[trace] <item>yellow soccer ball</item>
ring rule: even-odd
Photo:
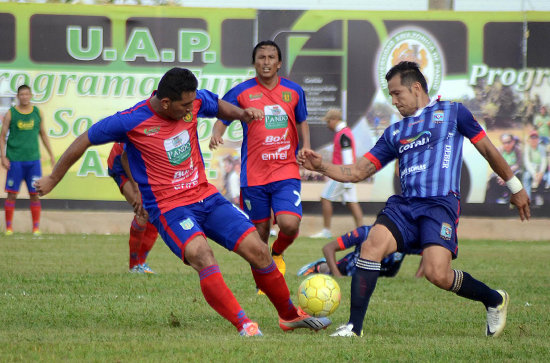
[[[340,288],[335,279],[328,275],[324,274],[313,274],[302,281],[299,287],[298,296],[299,305],[307,314],[317,317],[324,317],[333,313],[339,306],[341,298],[341,293]]]

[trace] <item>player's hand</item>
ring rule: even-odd
[[[212,136],[209,143],[209,149],[212,150],[216,150],[219,145],[223,145],[224,144],[223,137],[221,136],[216,136],[212,135]]]
[[[313,152],[313,150],[309,148],[301,148],[298,152],[298,159],[300,159],[300,157],[303,157],[304,153],[308,153]]]
[[[48,175],[41,178],[34,183],[34,186],[39,195],[39,196],[43,196],[49,193],[57,184],[57,182],[50,176],[52,175]]]
[[[322,158],[321,154],[315,152],[309,149],[304,149],[301,154],[298,155],[298,163],[305,168],[309,170],[315,171],[319,170],[322,164]]]
[[[249,108],[244,109],[244,116],[245,117],[241,118],[241,121],[248,123],[255,120],[261,120],[265,117],[264,112],[256,108],[251,107]]]
[[[518,192],[512,195],[510,200],[511,204],[517,207],[520,217],[521,221],[529,220],[531,215],[530,210],[530,200],[524,188]]]
[[[9,159],[5,156],[2,156],[2,161],[1,159],[2,165],[6,170],[8,170],[10,169],[10,163]]]

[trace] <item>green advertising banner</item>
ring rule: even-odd
[[[0,4],[0,36],[3,46],[0,56],[0,112],[3,116],[14,99],[17,87],[24,83],[32,86],[34,101],[42,111],[55,154],[59,156],[76,137],[102,118],[131,106],[150,95],[164,72],[174,66],[189,68],[198,76],[200,86],[222,96],[236,83],[255,76],[251,61],[252,49],[258,40],[273,39],[281,46],[284,64],[279,74],[301,84],[306,93],[313,148],[329,156],[332,134],[320,119],[330,107],[340,107],[357,140],[359,156],[369,150],[386,126],[400,119],[388,96],[384,76],[391,66],[402,60],[417,61],[427,77],[430,95],[463,102],[474,114],[511,164],[530,186],[536,203],[550,203],[550,183],[547,163],[543,178],[529,177],[532,167],[531,137],[535,131],[539,138],[538,153],[548,145],[550,116],[545,114],[544,106],[550,104],[550,22],[550,13],[538,12],[519,13],[324,11],[319,10],[297,11],[164,7],[9,4]],[[90,148],[48,199],[123,200],[106,171],[106,161],[111,145]],[[242,133],[239,123],[235,121],[227,131],[224,148],[210,153],[208,146],[214,119],[200,119],[199,135],[210,181],[227,195],[230,173],[237,171]],[[468,140],[464,144],[464,165],[461,180],[463,200],[470,203],[507,203],[506,191]],[[388,166],[372,178],[358,185],[360,201],[383,202],[400,188],[394,166]],[[325,182],[320,175],[303,171],[303,201],[318,201]],[[44,157],[44,174],[52,168]],[[547,155],[539,155],[539,161],[548,159]]]

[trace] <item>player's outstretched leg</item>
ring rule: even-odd
[[[507,312],[507,308],[509,303],[509,296],[506,291],[501,290],[497,290],[502,297],[502,303],[495,307],[487,307],[487,323],[486,336],[498,337],[503,331],[506,323]]]

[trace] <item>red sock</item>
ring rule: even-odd
[[[146,229],[144,233],[142,238],[141,243],[139,250],[138,259],[139,264],[143,264],[146,260],[149,252],[155,244],[158,234],[158,232],[155,226],[149,222],[147,222]]]
[[[265,293],[275,307],[278,312],[279,317],[285,320],[291,320],[298,317],[297,310],[291,301],[288,287],[284,278],[277,268],[275,263],[273,261],[272,264],[265,268],[259,269],[251,268],[254,279],[257,287]]]
[[[143,226],[138,223],[135,217],[134,218],[131,225],[129,241],[129,268],[132,268],[139,263],[138,258],[142,240],[146,229],[146,225]]]
[[[12,224],[15,207],[15,201],[12,201],[7,199],[6,198],[4,207],[5,211],[5,215],[6,229],[11,228],[12,228]]]
[[[38,201],[31,201],[30,203],[30,207],[32,219],[33,227],[33,231],[39,229],[40,220],[41,208],[41,204],[40,200],[36,200]]]
[[[284,234],[280,231],[279,232],[277,238],[273,244],[272,247],[272,252],[275,254],[279,255],[283,253],[293,241],[297,238],[298,234],[295,235],[291,237]]]
[[[200,284],[202,292],[207,302],[216,312],[229,321],[236,327],[238,331],[242,330],[243,324],[250,322],[250,320],[244,311],[241,307],[231,291],[225,283],[218,265],[212,265],[205,268],[199,272]]]

